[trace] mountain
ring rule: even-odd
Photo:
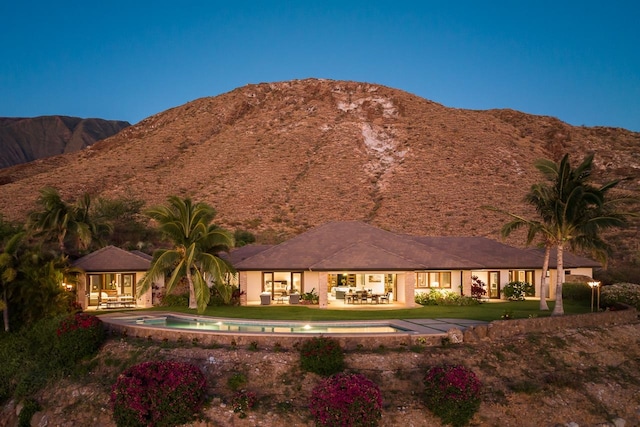
[[[42,116],[33,118],[0,118],[0,168],[16,165],[59,154],[81,150],[100,140],[110,137],[126,127],[130,126],[129,122],[97,119],[83,119],[74,117],[58,116]]]
[[[275,83],[251,84],[218,96],[199,99],[154,115],[86,149],[0,170],[0,212],[8,219],[22,219],[34,207],[41,188],[48,185],[58,188],[64,198],[72,199],[84,192],[109,198],[126,197],[144,200],[150,205],[163,204],[169,195],[190,196],[193,200],[208,202],[218,210],[217,223],[231,229],[242,228],[256,233],[261,241],[274,242],[330,220],[363,220],[385,229],[427,235],[479,235],[499,239],[499,229],[508,218],[480,207],[489,204],[520,213],[531,213],[522,200],[530,185],[543,179],[532,163],[539,158],[559,159],[566,152],[577,165],[587,153],[595,153],[595,181],[601,182],[630,176],[619,191],[637,195],[640,178],[640,133],[617,128],[571,126],[551,117],[531,115],[511,110],[477,111],[449,108],[400,90],[367,83],[310,79]],[[638,256],[638,224],[612,235],[618,260]]]

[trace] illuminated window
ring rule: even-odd
[[[421,288],[444,288],[446,289],[451,288],[451,272],[421,272],[417,274],[416,287]]]

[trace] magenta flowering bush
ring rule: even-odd
[[[105,331],[103,323],[98,317],[80,312],[67,316],[61,320],[56,331],[57,339],[56,345],[54,349],[55,354],[50,357],[57,357],[62,365],[74,365],[76,361],[88,356],[95,354],[99,349],[105,338]]]
[[[301,367],[304,371],[311,372],[324,376],[329,376],[342,371],[344,368],[344,353],[338,341],[334,339],[326,337],[315,337],[304,342],[300,349],[300,357]]]
[[[70,315],[62,320],[57,330],[57,335],[60,336],[64,334],[79,330],[83,330],[98,329],[102,328],[102,321],[98,317],[80,312]]]
[[[424,398],[426,406],[446,424],[450,424],[455,427],[461,427],[467,424],[480,407],[480,397],[481,383],[474,373],[461,365],[449,365],[445,364],[430,368],[424,378],[425,391]]]
[[[372,427],[377,426],[381,417],[382,399],[379,386],[361,374],[338,373],[322,381],[313,389],[309,405],[310,411],[318,426],[333,427]]]
[[[129,427],[140,426],[166,427],[178,425],[191,421],[200,410],[204,401],[206,386],[206,379],[200,370],[195,366],[191,364],[169,361],[155,361],[142,363],[129,368],[121,374],[113,386],[110,398],[116,425]]]
[[[255,393],[250,391],[245,390],[241,390],[234,393],[231,402],[234,413],[238,413],[241,419],[246,417],[246,411],[253,408],[257,402],[257,397]]]

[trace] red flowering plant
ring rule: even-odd
[[[329,376],[344,370],[344,353],[338,341],[327,337],[315,337],[304,342],[301,347],[300,352],[300,356],[301,366],[304,371],[311,372],[324,376]]]
[[[250,391],[245,390],[241,390],[234,393],[231,403],[233,408],[234,413],[238,413],[240,418],[246,418],[246,411],[253,408],[257,402],[257,397],[255,393]]]
[[[322,381],[313,389],[309,406],[312,415],[318,426],[333,427],[373,427],[377,426],[381,417],[382,399],[379,386],[361,374],[338,373]]]
[[[474,373],[463,366],[443,364],[430,368],[424,378],[425,391],[424,398],[426,406],[446,424],[450,424],[455,427],[466,426],[480,406],[480,397],[481,383]]]
[[[57,356],[63,364],[71,364],[78,360],[96,353],[102,344],[105,338],[105,331],[103,323],[98,317],[80,312],[63,318],[60,322],[56,331],[57,341],[55,348],[57,354],[51,356]]]
[[[167,427],[183,424],[191,421],[200,410],[205,399],[206,379],[200,370],[195,366],[191,364],[169,361],[151,361],[132,366],[120,374],[116,382],[113,386],[110,398],[114,419],[117,426],[126,426],[130,427],[139,426]]]

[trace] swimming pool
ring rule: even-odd
[[[344,349],[371,349],[383,346],[389,348],[406,347],[414,344],[423,345],[441,345],[442,338],[447,336],[447,330],[453,327],[464,329],[464,320],[458,320],[456,325],[444,319],[399,319],[356,321],[298,321],[262,320],[208,317],[170,312],[136,313],[107,313],[99,316],[110,335],[131,338],[143,338],[149,340],[167,342],[190,342],[198,345],[225,346],[236,348],[247,346],[264,348],[277,345],[281,349],[294,349],[310,336],[329,336],[339,341]]]
[[[198,317],[186,317],[175,315],[168,315],[164,316],[148,316],[128,317],[119,319],[126,324],[153,327],[166,329],[242,333],[303,334],[370,334],[407,333],[408,329],[385,322],[350,322],[346,324],[337,322],[302,322],[280,321],[255,321]]]

